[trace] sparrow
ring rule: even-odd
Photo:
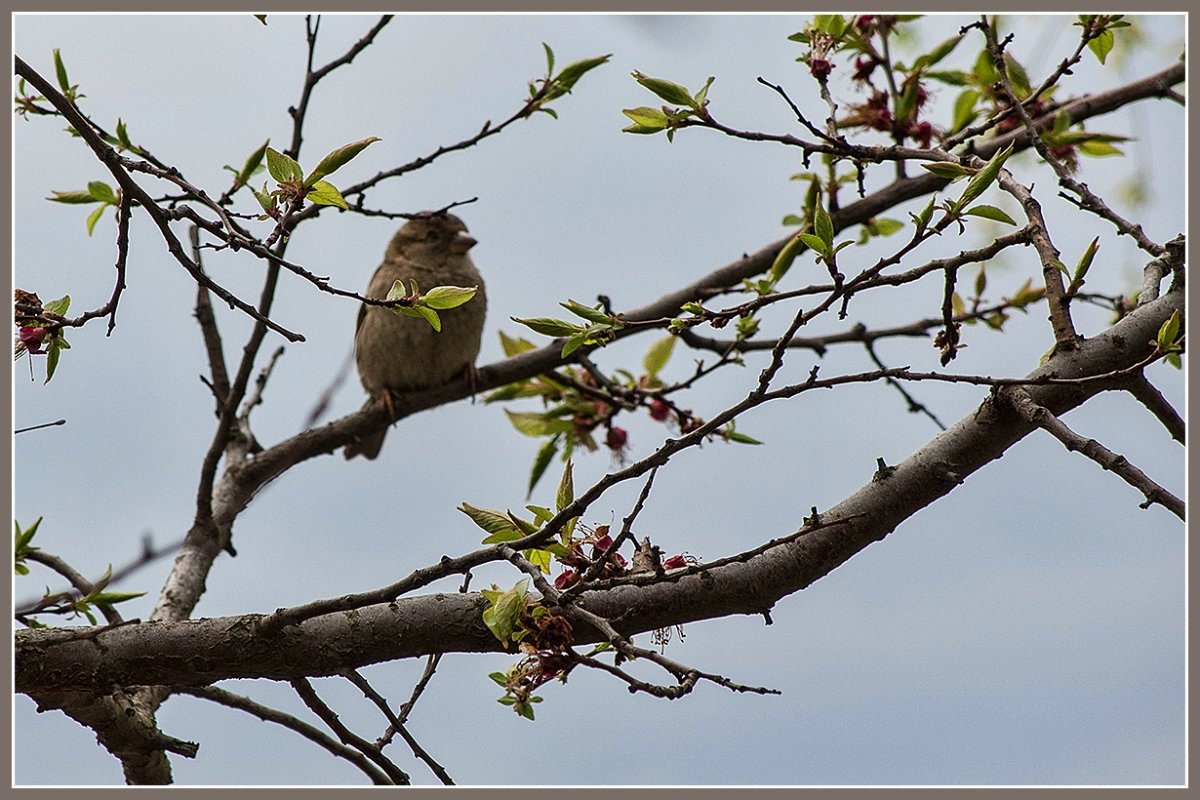
[[[365,296],[384,300],[397,279],[407,288],[414,279],[422,293],[436,286],[478,287],[474,297],[461,306],[437,312],[442,320],[442,331],[436,331],[426,320],[397,313],[389,308],[363,304],[358,313],[355,336],[355,360],[362,385],[370,396],[366,404],[380,403],[392,413],[392,394],[436,387],[464,374],[470,377],[479,351],[486,310],[483,280],[467,253],[476,243],[459,217],[446,213],[424,212],[407,222],[391,239],[382,262],[370,280]],[[372,460],[379,454],[387,428],[345,446],[344,454],[347,459],[360,455]]]

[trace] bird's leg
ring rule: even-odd
[[[480,379],[480,371],[472,364],[467,364],[463,370],[463,380],[465,381],[472,403],[474,402]]]
[[[383,391],[379,397],[380,401],[387,413],[390,422],[394,422],[396,418],[394,394],[392,389],[388,388]]]

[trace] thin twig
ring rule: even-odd
[[[181,686],[172,687],[175,693],[193,696],[246,712],[264,721],[280,725],[295,732],[325,749],[336,757],[349,761],[372,780],[375,785],[392,785],[393,781],[358,751],[338,742],[321,730],[289,714],[263,705],[245,697],[214,686]]]
[[[411,778],[382,753],[378,747],[349,730],[327,704],[322,701],[306,678],[295,678],[289,682],[301,699],[334,733],[341,742],[357,750],[384,772],[394,785],[411,785]]]
[[[1081,453],[1094,461],[1106,470],[1113,472],[1144,495],[1147,500],[1139,506],[1144,509],[1156,503],[1161,505],[1182,520],[1185,519],[1185,505],[1179,498],[1152,480],[1123,456],[1116,454],[1093,439],[1083,437],[1073,431],[1045,407],[1039,405],[1023,390],[1011,389],[1007,393],[1015,408],[1026,420],[1048,432],[1062,443],[1068,450]]]

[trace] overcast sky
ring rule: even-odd
[[[782,696],[735,695],[708,685],[674,703],[631,695],[613,679],[577,669],[567,686],[547,685],[532,724],[500,705],[488,673],[512,664],[504,655],[447,657],[411,719],[412,732],[460,784],[1173,784],[1184,780],[1184,528],[1161,507],[1139,511],[1136,491],[1045,436],[1033,435],[943,499],[806,591],[779,602],[770,627],[749,616],[691,625],[669,645],[668,656],[744,683],[780,688]],[[754,79],[782,83],[814,119],[824,114],[790,35],[804,27],[805,16],[467,16],[399,16],[355,62],[324,81],[314,97],[300,161],[307,166],[336,145],[374,135],[382,138],[334,179],[345,185],[467,137],[516,111],[549,43],[560,63],[612,52],[556,109],[369,194],[369,206],[412,212],[478,196],[459,212],[480,244],[471,252],[487,283],[489,315],[480,364],[501,358],[496,331],[519,332],[509,317],[555,315],[560,301],[608,295],[617,309],[637,307],[785,234],[781,219],[802,205],[798,151],[686,130],[675,141],[622,134],[622,108],[656,103],[629,75],[635,69],[697,88],[712,74],[711,111],[736,128],[801,134],[787,106]],[[112,337],[100,322],[73,332],[54,381],[42,385],[44,361],[15,363],[16,427],[65,418],[69,424],[16,437],[15,517],[25,524],[44,516],[37,543],[92,576],[137,555],[144,534],[160,545],[180,539],[192,521],[198,468],[214,426],[201,339],[192,318],[194,288],[142,214],[132,224],[128,285]],[[480,540],[458,504],[520,508],[536,443],[512,430],[500,407],[462,402],[401,421],[376,462],[321,457],[292,470],[258,496],[234,527],[239,557],[218,559],[196,616],[265,612],[307,600],[374,588]],[[229,185],[226,171],[266,139],[285,147],[304,69],[303,18],[272,14],[266,27],[248,15],[18,16],[15,52],[48,78],[59,47],[88,114],[111,130],[120,116],[131,136],[215,195]],[[869,480],[879,457],[897,464],[938,432],[890,389],[870,384],[759,408],[738,424],[763,447],[711,445],[679,456],[659,476],[638,528],[661,546],[710,561],[795,530],[810,507],[828,508]],[[70,293],[73,313],[102,305],[112,288],[115,224],[106,216],[88,238],[85,208],[45,202],[51,192],[111,178],[56,119],[15,122],[15,283],[49,300]],[[176,696],[158,716],[165,734],[201,743],[197,760],[171,759],[178,784],[361,784],[362,774],[294,735],[223,707]],[[1182,231],[1184,112],[1173,103],[1148,102],[1088,123],[1089,129],[1135,137],[1126,159],[1084,161],[1081,177],[1162,242]],[[308,340],[286,348],[255,417],[257,437],[269,445],[297,432],[350,351],[355,305],[285,278],[273,317]],[[80,725],[16,698],[17,783],[120,784],[121,768]],[[287,256],[348,289],[365,288],[396,223],[326,212],[295,235]],[[1184,453],[1130,397],[1099,397],[1065,421],[1128,458],[1169,489],[1183,494]],[[1145,258],[1109,228],[1056,199],[1053,177],[1024,156],[1010,165],[1023,182],[1035,181],[1067,264],[1098,234],[1102,250],[1087,286],[1114,294],[1136,288]],[[1166,68],[1182,51],[1179,16],[1139,19],[1139,51],[1118,51],[1104,70],[1088,55],[1057,96],[1095,91]],[[1027,374],[1053,340],[1040,307],[1000,334],[972,327],[953,370],[1001,376]],[[856,299],[849,319],[813,331],[893,324],[939,313],[942,282],[933,278],[902,293]],[[1037,82],[1074,46],[1073,18],[1023,16],[1012,48]],[[764,361],[749,357],[746,370],[726,369],[683,401],[707,417],[745,394]],[[376,737],[386,725],[350,686],[322,679],[317,689],[362,736]],[[916,385],[911,390],[948,424],[971,412],[987,393],[978,387]],[[373,15],[324,18],[316,62],[336,57],[374,23]],[[261,264],[228,254],[205,262],[217,281],[254,300]],[[1041,274],[1025,249],[988,265],[994,298]],[[406,697],[422,664],[407,662],[364,670],[393,704]],[[171,562],[167,558],[116,587],[148,593],[125,616],[148,616]],[[937,351],[926,341],[880,345],[888,365],[935,370]],[[263,681],[222,684],[308,718],[287,687]],[[639,486],[628,485],[593,506],[585,521],[604,525],[627,515]],[[638,337],[597,355],[601,366],[636,368],[652,337]],[[950,16],[921,22],[913,47],[937,44],[970,19]],[[651,452],[665,432],[646,418],[627,421],[634,458]],[[825,355],[822,376],[870,369],[866,355],[851,347]],[[605,451],[577,458],[575,486],[589,485],[614,465]],[[233,312],[220,315],[229,358],[239,354],[247,320]],[[1148,375],[1181,409],[1182,374],[1159,364]],[[353,376],[337,393],[331,416],[354,411],[364,398]],[[978,235],[934,243],[922,260],[981,245]],[[788,357],[782,380],[798,381],[818,360],[800,351]],[[16,584],[21,599],[59,581],[38,570]],[[516,582],[510,569],[478,570],[472,587]],[[946,62],[967,69],[981,44],[971,37]],[[437,781],[396,746],[392,755],[422,783]],[[1104,311],[1078,313],[1085,336],[1108,325]],[[1140,178],[1149,205],[1132,207],[1120,192]],[[694,360],[680,348],[665,377],[686,377]],[[869,265],[886,249],[845,250],[840,258]],[[946,110],[955,95],[942,89],[932,102]],[[532,500],[549,505],[551,478]]]

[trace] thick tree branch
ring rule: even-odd
[[[49,629],[17,633],[16,689],[26,693],[70,687],[146,684],[205,684],[231,677],[265,677],[287,681],[297,676],[331,675],[350,667],[438,652],[498,651],[500,646],[481,620],[486,603],[480,595],[452,593],[413,597],[313,618],[267,635],[252,633],[263,617],[249,616],[123,627],[102,635],[104,654],[89,642],[57,641],[65,633]],[[871,480],[847,499],[820,514],[820,520],[847,520],[785,542],[755,557],[696,574],[687,574],[650,585],[627,585],[581,595],[591,613],[618,620],[615,627],[625,635],[731,614],[762,614],[778,600],[816,581],[944,495],[1036,428],[1004,403],[986,402],[878,480]],[[1132,312],[1106,332],[1083,341],[1078,350],[1058,352],[1027,376],[1031,381],[1054,376],[1067,382],[1032,386],[1027,390],[1035,402],[1058,416],[1107,388],[1107,381],[1069,381],[1115,373],[1136,365],[1152,353],[1155,331],[1175,310],[1184,311],[1184,292],[1177,289]],[[578,642],[598,641],[600,633],[582,626],[576,629]]]

